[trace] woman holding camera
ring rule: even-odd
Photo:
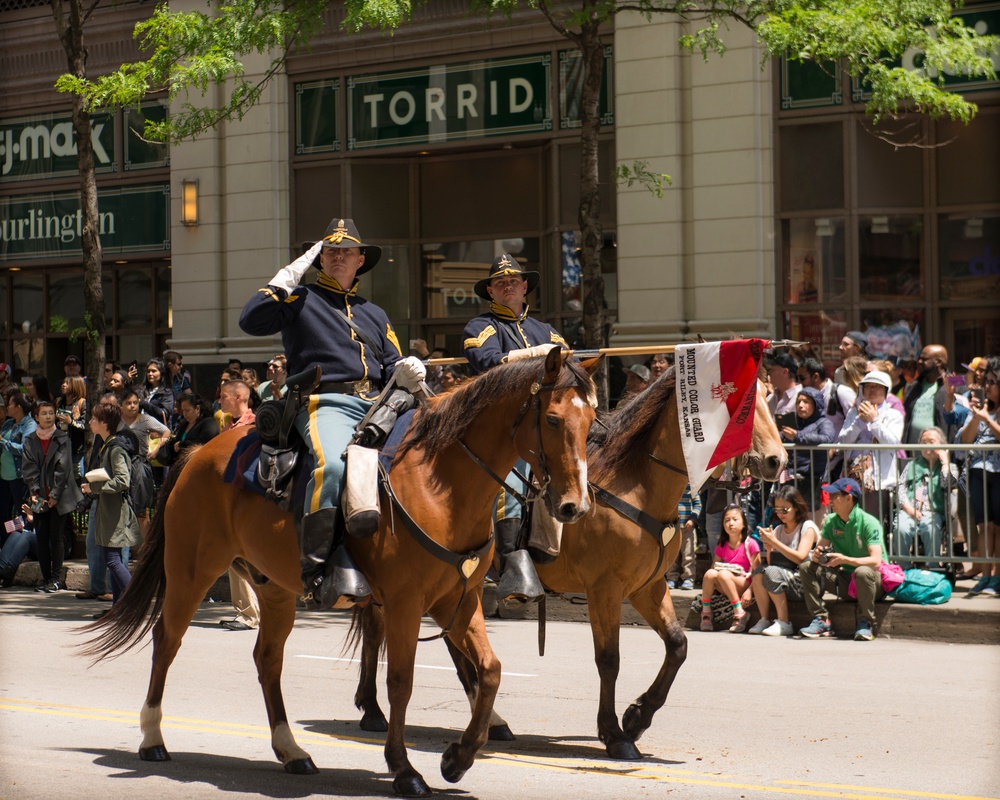
[[[35,407],[36,430],[24,440],[22,472],[29,496],[29,504],[35,517],[37,553],[43,581],[38,590],[52,594],[66,587],[60,582],[64,555],[64,535],[69,516],[82,501],[82,494],[75,481],[70,438],[67,432],[56,427],[56,411],[52,404],[42,401]]]
[[[809,517],[809,508],[801,493],[792,486],[786,484],[771,496],[772,507],[780,522],[775,528],[759,528],[766,559],[752,574],[752,590],[761,612],[761,619],[748,633],[772,636],[791,636],[794,632],[789,616],[788,595],[800,600],[802,596],[798,567],[808,556],[819,537],[818,527]],[[769,616],[772,602],[775,608],[776,619],[772,622]]]

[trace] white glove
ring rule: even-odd
[[[302,277],[315,260],[321,249],[323,244],[322,240],[317,242],[305,253],[290,264],[283,268],[269,281],[269,285],[285,290],[286,294],[291,294],[294,289],[301,281]]]
[[[407,356],[395,362],[395,376],[397,385],[413,393],[426,378],[426,367],[419,359],[414,356]]]
[[[547,355],[551,348],[556,345],[550,344],[544,344],[531,347],[514,350],[507,354],[506,362],[508,363],[523,359]]]

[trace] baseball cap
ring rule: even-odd
[[[962,363],[962,367],[969,371],[973,372],[979,369],[987,367],[987,362],[985,358],[981,357],[972,358],[968,364]]]
[[[5,371],[9,376],[11,373],[11,369],[10,365],[6,363],[0,362],[0,371]]]
[[[71,354],[66,357],[64,361],[64,365],[67,364],[74,363],[82,366],[82,363],[76,355]]]
[[[890,393],[892,389],[892,382],[890,376],[883,372],[879,371],[873,371],[866,374],[864,378],[859,382],[862,384],[874,384],[882,386]]]
[[[850,478],[841,478],[832,483],[823,485],[823,488],[830,494],[838,493],[849,494],[859,500],[862,496],[861,488],[858,483],[854,480]]]
[[[625,374],[631,373],[634,374],[644,381],[648,381],[650,378],[650,372],[648,368],[641,364],[635,364],[630,367],[622,369]]]
[[[866,350],[868,346],[868,339],[865,333],[858,331],[848,331],[845,336],[850,339]]]

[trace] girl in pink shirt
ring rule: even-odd
[[[712,594],[717,590],[728,598],[733,610],[733,622],[728,632],[738,633],[744,631],[750,618],[743,606],[752,602],[751,574],[759,562],[759,546],[755,540],[748,537],[749,533],[747,519],[741,505],[731,504],[725,508],[719,542],[714,552],[716,560],[715,565],[706,572],[703,578],[701,624],[701,631],[713,631],[711,607]]]

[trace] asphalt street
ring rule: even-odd
[[[1000,798],[1000,647],[891,640],[864,643],[834,640],[807,641],[689,632],[689,656],[664,707],[638,745],[646,758],[638,762],[610,761],[596,738],[597,676],[587,624],[550,621],[545,658],[537,656],[535,624],[525,620],[494,619],[488,622],[491,640],[505,668],[497,707],[519,738],[513,743],[490,743],[460,784],[447,784],[438,771],[441,753],[468,721],[468,706],[440,642],[420,644],[407,732],[411,760],[437,793],[470,798],[808,798]],[[174,760],[159,764],[140,762],[138,717],[149,676],[149,647],[93,666],[74,652],[79,628],[102,604],[14,589],[0,593],[0,797],[21,800],[148,798],[303,798],[315,796],[386,797],[392,794],[379,736],[362,733],[352,701],[358,667],[343,647],[350,618],[341,612],[302,614],[286,648],[284,694],[293,732],[321,769],[319,776],[286,775],[271,753],[267,722],[252,659],[255,632],[225,632],[217,622],[230,616],[228,605],[203,603],[169,675],[164,702],[164,737]],[[619,713],[644,689],[659,667],[663,650],[656,636],[645,628],[624,628],[618,698]]]

